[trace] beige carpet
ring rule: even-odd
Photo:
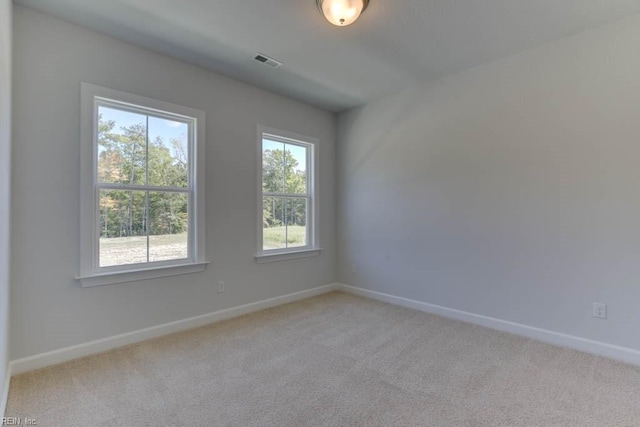
[[[640,368],[427,314],[340,293],[333,293],[295,303],[14,377],[11,383],[7,415],[35,418],[41,426],[378,426],[625,426],[640,425]]]

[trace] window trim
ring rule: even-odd
[[[178,275],[204,270],[207,264],[205,252],[206,227],[205,216],[205,113],[199,110],[83,82],[81,86],[80,194],[80,259],[79,274],[76,278],[83,287],[87,287],[126,282]],[[180,119],[191,124],[191,130],[189,152],[190,160],[189,179],[192,186],[188,194],[192,200],[190,205],[188,234],[191,243],[188,249],[189,258],[185,259],[104,267],[98,267],[99,245],[98,227],[99,223],[97,192],[97,133],[95,129],[99,105],[110,105],[116,108],[162,117]]]
[[[257,200],[256,208],[257,214],[257,250],[255,258],[258,263],[263,263],[295,259],[319,255],[322,250],[320,246],[319,233],[319,139],[312,137],[261,125],[257,126]],[[263,246],[263,139],[266,135],[279,142],[308,146],[307,156],[311,158],[307,160],[308,174],[308,180],[307,184],[308,190],[307,196],[310,200],[311,207],[308,211],[307,225],[308,223],[307,235],[310,243],[305,247],[264,250]]]

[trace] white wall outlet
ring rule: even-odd
[[[225,290],[225,285],[224,281],[219,281],[218,284],[218,293],[223,293]]]
[[[353,274],[357,274],[357,267],[355,263],[353,263],[351,267],[351,273]]]
[[[594,303],[593,306],[593,317],[599,318],[606,319],[606,304],[600,303]]]

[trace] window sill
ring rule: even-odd
[[[322,250],[321,248],[314,248],[312,249],[306,249],[302,250],[285,252],[269,253],[262,253],[255,256],[257,262],[262,264],[263,263],[276,262],[288,260],[304,258],[316,256],[320,254]]]
[[[193,273],[204,271],[209,262],[197,262],[199,263],[182,264],[124,271],[99,273],[75,278],[79,280],[82,287],[91,287],[128,282],[145,280],[164,277],[168,277]]]

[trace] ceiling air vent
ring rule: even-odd
[[[266,56],[262,54],[258,53],[255,57],[254,59],[272,68],[277,68],[281,66],[282,64],[281,62],[274,59]]]

